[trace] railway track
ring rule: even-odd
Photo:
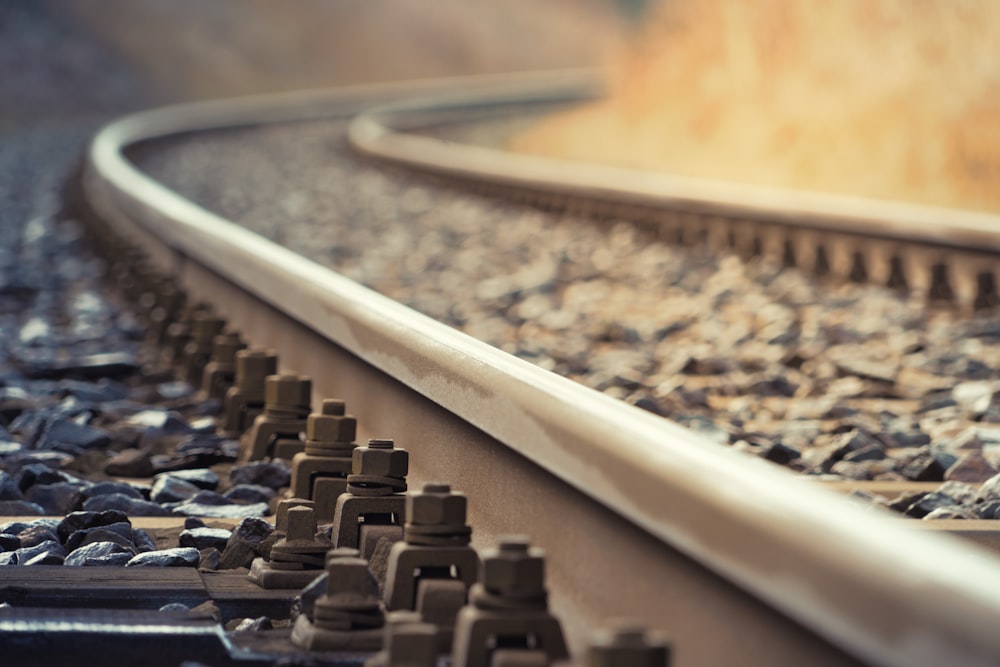
[[[443,123],[434,105],[466,119],[472,99],[488,109],[499,99],[546,105],[593,95],[595,88],[589,76],[564,74],[367,88],[166,109],[128,117],[106,128],[94,141],[83,176],[84,197],[106,232],[126,239],[194,297],[211,302],[254,345],[277,349],[282,370],[311,374],[315,397],[340,397],[358,418],[360,437],[390,437],[411,452],[411,480],[446,482],[468,494],[474,546],[487,547],[503,534],[524,533],[547,550],[552,609],[560,616],[575,654],[581,656],[591,630],[617,617],[633,618],[670,636],[678,665],[755,664],[889,665],[992,664],[1000,651],[993,627],[1000,613],[995,557],[955,539],[916,532],[758,460],[712,445],[684,428],[537,368],[410,310],[192,204],[145,176],[123,156],[125,149],[148,140],[186,132],[316,118],[348,118],[378,106],[383,110],[358,116],[349,133],[356,150],[425,166],[478,180],[492,155],[387,130],[392,124],[421,127]],[[675,181],[666,196],[669,209],[680,204],[693,213],[663,212],[663,202],[636,185],[630,194],[611,194],[606,181],[570,179],[555,185],[548,168],[530,160],[484,187],[525,190],[539,179],[548,182],[549,202],[655,218],[668,235],[736,241],[745,230],[729,221],[752,219],[750,249],[788,248],[788,224],[814,221],[809,234],[831,234],[847,220],[857,233],[871,232],[873,212],[854,201],[807,198],[768,214],[768,192],[707,192],[696,184]],[[987,220],[960,214],[961,232],[945,241],[928,230],[917,243],[933,257],[904,276],[907,285],[931,287],[934,264],[985,253]],[[963,304],[985,302],[989,283],[976,268],[972,294],[961,280],[947,283]],[[827,260],[843,255],[858,239],[841,241],[831,235]],[[904,243],[903,225],[884,224],[884,244]],[[393,105],[401,100],[444,95],[446,102]],[[928,212],[902,207],[903,220],[921,220]],[[830,269],[844,274],[843,262],[832,260]]]

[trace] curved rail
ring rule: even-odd
[[[560,203],[582,199],[596,205],[599,210],[652,220],[676,232],[699,238],[714,236],[721,245],[736,246],[749,235],[758,237],[758,245],[771,245],[771,251],[811,268],[818,264],[846,277],[857,273],[855,254],[863,257],[869,266],[880,262],[869,255],[876,251],[899,258],[899,246],[909,247],[914,260],[907,268],[909,286],[929,291],[935,279],[943,281],[964,306],[995,298],[994,264],[1000,249],[1000,215],[974,211],[719,181],[515,153],[496,148],[443,140],[416,132],[420,127],[441,122],[459,111],[489,107],[499,113],[504,108],[592,98],[600,91],[591,81],[567,82],[536,97],[506,90],[464,91],[387,105],[357,115],[347,131],[352,147],[364,155],[475,182],[494,188],[527,190]],[[961,261],[949,261],[952,276],[943,278],[930,276],[931,265],[948,260],[948,251],[962,252]],[[832,258],[817,258],[812,247],[837,240],[835,267],[825,266]],[[861,270],[884,283],[896,278],[889,267],[865,268],[863,262]],[[699,216],[700,221],[684,232],[676,214]],[[988,275],[993,285],[983,285],[980,274]],[[926,264],[926,275],[916,275],[920,264]],[[795,235],[806,237],[806,244],[794,241]],[[857,237],[844,247],[845,235]],[[873,250],[871,240],[884,242]],[[765,233],[775,238],[759,240]]]
[[[447,481],[468,494],[476,544],[488,544],[498,533],[526,531],[548,551],[553,604],[566,623],[572,646],[581,647],[590,626],[622,614],[660,628],[675,639],[679,665],[773,664],[933,666],[944,664],[993,665],[1000,654],[1000,564],[990,554],[946,537],[917,533],[766,463],[704,441],[683,428],[529,364],[438,323],[311,262],[197,206],[143,175],[123,155],[124,148],[148,139],[199,129],[327,116],[348,116],[374,104],[455,89],[530,95],[567,81],[567,74],[387,86],[176,107],[129,116],[103,129],[92,143],[84,175],[84,193],[91,209],[118,233],[132,239],[194,294],[209,299],[256,344],[277,347],[283,366],[311,373],[318,396],[341,396],[358,417],[362,435],[390,435],[412,452],[413,477]],[[354,125],[355,141],[373,126],[369,116]]]

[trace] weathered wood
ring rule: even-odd
[[[115,566],[74,567],[60,566],[0,567],[0,602],[6,602],[15,607],[57,607],[62,608],[157,609],[174,601],[193,607],[210,599],[201,578],[194,568],[126,568]]]
[[[300,591],[296,589],[264,589],[248,579],[246,570],[242,569],[234,571],[200,572],[206,594],[218,605],[225,618],[230,618],[267,616],[273,619],[289,619],[292,604]]]

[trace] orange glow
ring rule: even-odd
[[[621,57],[609,99],[549,119],[513,141],[516,150],[575,159],[674,172],[685,175],[1000,212],[1000,4],[986,0],[753,0],[666,0],[653,14],[646,29]]]

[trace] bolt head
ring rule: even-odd
[[[352,473],[360,475],[370,475],[403,478],[408,474],[408,452],[403,449],[380,449],[365,447],[359,447],[353,450],[352,459]]]
[[[328,576],[326,594],[341,600],[349,600],[362,601],[372,599],[378,600],[378,585],[370,571],[366,560],[358,557],[329,558],[326,563],[326,569]]]
[[[425,484],[422,491],[408,493],[406,500],[406,522],[416,525],[455,525],[464,526],[466,521],[467,499],[463,494],[452,492],[448,485]]]
[[[280,406],[309,406],[311,402],[311,381],[308,377],[291,374],[284,375],[272,375],[267,377],[265,381],[265,405]]]
[[[236,377],[251,383],[258,382],[262,383],[266,377],[275,374],[277,367],[277,357],[273,352],[262,350],[250,350],[244,349],[236,353]]]
[[[306,439],[322,442],[353,442],[356,437],[357,420],[351,415],[341,416],[334,416],[318,413],[313,413],[307,418]]]
[[[482,562],[482,582],[485,588],[492,593],[508,597],[533,597],[541,595],[545,592],[545,582],[544,553],[541,549],[530,548],[526,539],[513,542],[500,541],[499,548],[486,551]]]

